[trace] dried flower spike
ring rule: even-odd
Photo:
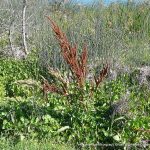
[[[69,66],[72,73],[75,78],[75,79],[80,87],[83,87],[85,83],[86,75],[87,58],[87,48],[85,45],[84,47],[81,55],[79,59],[77,53],[77,45],[71,46],[71,45],[68,40],[66,36],[54,21],[49,17],[47,17],[49,20],[51,24],[51,26],[55,34],[56,38],[58,41],[61,48],[61,52],[64,59],[66,61]]]

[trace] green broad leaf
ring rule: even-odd
[[[116,141],[120,141],[121,139],[119,135],[116,135],[112,138]]]
[[[123,116],[120,117],[115,119],[114,122],[116,122],[116,121],[125,119],[125,117]]]
[[[24,124],[25,119],[22,117],[20,119]]]
[[[108,137],[109,136],[109,132],[103,129],[102,131],[105,136]]]
[[[57,134],[58,133],[62,132],[70,128],[69,126],[65,126],[57,130]]]
[[[20,140],[23,141],[25,138],[25,136],[21,134],[20,136]]]
[[[57,111],[58,110],[64,110],[66,108],[62,106],[58,106],[53,109],[55,110]]]

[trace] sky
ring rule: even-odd
[[[78,1],[80,3],[81,3],[88,4],[86,3],[94,2],[94,0],[75,0]],[[121,1],[127,1],[125,0],[102,0],[106,3],[104,4],[108,4],[112,2]]]

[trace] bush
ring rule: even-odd
[[[106,83],[99,88],[93,93],[93,97],[89,97],[89,85],[87,84],[82,94],[83,98],[81,99],[85,101],[80,101],[81,94],[79,90],[74,88],[74,92],[67,96],[58,95],[57,93],[52,94],[48,94],[48,98],[47,101],[43,100],[38,97],[31,97],[27,99],[16,97],[18,98],[8,98],[1,101],[0,110],[0,127],[1,135],[4,135],[8,137],[12,137],[16,139],[28,138],[41,139],[45,138],[49,139],[53,138],[57,141],[64,142],[69,142],[76,145],[83,143],[89,144],[94,143],[121,143],[119,144],[128,143],[134,143],[141,142],[141,140],[149,140],[149,134],[147,134],[149,129],[149,109],[148,90],[140,88],[137,92],[137,87],[129,87],[132,85],[128,84],[130,94],[129,97],[123,96],[127,94],[126,93],[124,85],[118,78],[114,83],[114,81]],[[121,100],[125,98],[129,99],[126,104]],[[127,112],[123,113],[119,111],[124,108]],[[128,106],[128,109],[126,110],[125,106]],[[128,80],[126,77],[124,81]],[[145,90],[144,94],[142,90]]]
[[[19,80],[28,79],[38,79],[38,74],[39,76],[37,65],[35,59],[34,61],[26,60],[21,60],[5,59],[1,59],[0,62],[0,71],[1,81],[3,84],[3,86],[5,89],[6,96],[10,97],[23,96],[27,97],[29,92],[30,94],[31,92],[31,90],[27,88],[21,87],[16,84],[15,85],[15,81]]]
[[[52,112],[54,115],[54,112],[52,108],[50,106],[50,108],[45,105],[40,106],[42,105],[40,103],[36,102],[38,100],[31,98],[33,99],[29,99],[25,100],[21,98],[21,99],[8,98],[2,103],[1,101],[0,108],[0,121],[1,123],[0,128],[1,134],[3,134],[6,136],[16,138],[23,138],[21,137],[28,138],[30,137],[35,138],[39,138],[49,136],[49,137],[53,137],[56,133],[56,132],[60,127],[59,123],[58,123],[57,119],[52,116]]]

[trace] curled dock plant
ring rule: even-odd
[[[59,27],[51,18],[52,17],[47,16],[47,17],[49,21],[56,38],[57,39],[61,49],[61,54],[66,63],[69,65],[69,68],[72,74],[72,79],[73,77],[74,81],[80,89],[83,89],[86,83],[86,76],[88,72],[87,64],[88,62],[88,53],[87,46],[85,43],[82,49],[82,51],[80,55],[78,53],[78,48],[77,44],[72,45],[69,41],[66,35]],[[62,74],[61,76],[59,71],[59,74],[50,69],[49,72],[52,75],[56,78],[61,82],[62,82],[62,88],[61,92],[56,88],[56,84],[54,89],[54,85],[49,85],[49,84],[46,80],[44,88],[45,86],[46,88],[45,92],[54,92],[59,94],[68,95],[69,91],[67,91],[69,84],[64,80]],[[108,72],[109,68],[109,67],[108,63],[102,70],[97,77],[95,75],[94,78],[94,86],[92,83],[91,87],[92,87],[91,89],[95,88],[97,89],[100,84],[106,76]]]

